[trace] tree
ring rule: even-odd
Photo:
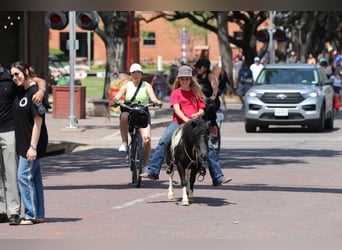
[[[342,49],[342,27],[341,29],[342,17],[341,12],[333,12],[311,11],[299,12],[291,11],[289,12],[277,12],[274,23],[278,26],[283,27],[283,29],[287,31],[290,39],[287,45],[287,48],[291,48],[297,51],[301,62],[305,62],[306,56],[310,53],[317,57],[317,55],[321,53],[323,49],[328,50],[335,49],[339,51]],[[283,50],[279,54],[286,54],[287,51]],[[327,48],[326,43],[331,44],[331,48]]]
[[[104,86],[103,98],[108,99],[110,84],[110,76],[111,72],[120,72],[126,70],[126,59],[127,47],[126,49],[128,27],[127,25],[128,21],[128,11],[99,11],[98,13],[103,23],[103,28],[98,27],[95,31],[103,41],[105,45],[107,58],[106,63],[106,70]],[[132,18],[135,15],[131,15]]]
[[[233,82],[233,76],[232,53],[230,44],[233,44],[242,49],[246,61],[249,65],[253,62],[253,58],[257,55],[256,46],[256,40],[255,36],[258,28],[267,18],[267,13],[263,11],[250,11],[246,12],[238,11],[195,11],[191,12],[175,11],[157,11],[153,17],[144,21],[150,22],[158,18],[163,18],[171,22],[182,19],[188,19],[197,25],[217,34],[219,43],[220,53],[222,60],[223,67],[227,73],[230,81]],[[233,22],[237,24],[242,31],[242,40],[229,35],[228,26],[228,22]]]

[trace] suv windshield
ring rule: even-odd
[[[286,69],[282,68],[284,69],[263,69],[260,73],[256,81],[256,85],[269,84],[307,84],[311,85],[314,84],[318,84],[319,80],[318,72],[316,70],[312,69],[296,69],[290,68]]]

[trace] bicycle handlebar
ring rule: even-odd
[[[120,103],[116,100],[112,100],[110,103],[111,108],[112,107],[116,107],[118,106],[129,109],[130,110],[146,108],[151,107],[155,107],[157,106],[162,107],[162,103],[160,104],[159,104],[155,102],[151,102],[145,105],[141,105],[138,101],[138,103],[134,103],[131,105],[135,105],[133,107],[124,103]]]

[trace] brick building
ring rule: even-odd
[[[139,47],[140,63],[156,64],[158,56],[161,56],[163,63],[179,62],[184,54],[184,45],[182,51],[181,36],[183,28],[180,24],[176,25],[163,19],[158,19],[146,24],[143,20],[139,20],[140,28]],[[207,32],[207,34],[202,36],[198,35],[192,35],[189,31],[189,41],[186,45],[186,54],[187,60],[195,59],[199,57],[202,51],[208,49],[210,59],[213,63],[217,63],[220,59],[217,35],[211,32]],[[88,52],[86,48],[87,41],[91,40],[90,60],[95,64],[103,64],[106,60],[105,46],[103,42],[94,32],[82,30],[76,26],[76,36],[80,44],[80,49],[76,52],[78,59],[82,58],[84,59],[88,57]],[[69,30],[68,26],[63,30],[49,30],[49,47],[66,51],[66,42]],[[154,13],[150,11],[135,11],[136,18],[143,17],[147,19]],[[229,32],[234,35],[238,29],[236,25],[230,23]],[[233,55],[237,53],[237,49],[233,47]]]

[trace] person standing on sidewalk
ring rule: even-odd
[[[244,98],[249,89],[253,86],[253,74],[251,70],[248,66],[246,62],[244,61],[238,73],[238,85],[237,94],[242,104],[241,110],[244,110]]]
[[[158,144],[150,161],[149,166],[143,169],[143,173],[139,176],[153,180],[159,179],[159,175],[165,156],[166,151],[171,140],[173,132],[182,124],[192,119],[203,117],[205,106],[205,97],[198,82],[192,77],[192,67],[185,65],[179,67],[178,74],[171,93],[170,100],[170,106],[174,109],[172,121],[160,139]],[[208,168],[215,187],[229,182],[233,179],[224,176],[220,167],[217,156],[209,140],[208,155]]]
[[[17,89],[15,84],[13,82],[9,70],[3,67],[0,62],[0,135],[1,157],[3,160],[0,164],[0,211],[0,223],[4,223],[9,222],[10,225],[15,225],[19,224],[20,220],[21,203],[17,179],[18,159],[17,159],[15,139],[13,107],[14,100],[17,94]],[[32,101],[36,103],[42,102],[44,95],[46,84],[45,80],[35,77],[34,80],[37,81],[40,88],[33,97]],[[8,213],[10,216],[8,219]]]
[[[150,100],[160,105],[162,103],[156,96],[150,83],[142,80],[142,68],[140,64],[135,63],[131,65],[130,70],[132,80],[126,82],[120,89],[113,99],[118,102],[123,95],[125,96],[125,102],[129,104],[133,104],[138,103],[142,105],[146,105]],[[121,152],[126,152],[128,145],[128,120],[129,110],[121,109],[120,120],[120,128],[122,143],[118,150]],[[144,159],[144,166],[146,166],[150,157],[151,149],[151,126],[150,124],[145,128],[141,128],[140,132],[143,139]],[[146,111],[149,116],[148,108]]]
[[[45,214],[44,195],[42,178],[40,166],[40,158],[44,156],[48,145],[48,134],[45,122],[45,106],[41,103],[33,104],[32,99],[33,95],[38,91],[39,87],[33,80],[33,70],[25,62],[16,62],[11,65],[11,75],[15,84],[19,87],[17,95],[14,104],[14,117],[15,137],[16,141],[21,143],[16,143],[16,150],[19,157],[18,174],[18,181],[20,193],[24,207],[24,218],[20,221],[19,225],[31,225],[43,222],[45,218]]]

